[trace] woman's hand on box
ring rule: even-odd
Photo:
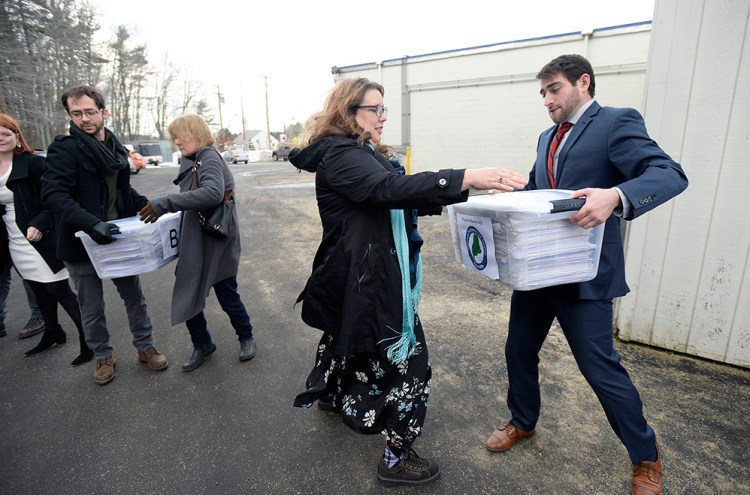
[[[491,193],[502,191],[511,191],[524,188],[528,182],[525,177],[511,170],[502,168],[482,168],[480,169],[469,169],[465,170],[464,179],[462,186],[462,191],[471,188],[479,190],[487,190]]]
[[[137,213],[140,215],[140,220],[146,223],[152,223],[157,221],[160,215],[156,213],[150,201]]]

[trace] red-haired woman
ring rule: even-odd
[[[34,154],[26,142],[16,121],[11,117],[0,114],[0,210],[5,228],[0,229],[3,248],[7,246],[13,265],[23,279],[28,281],[37,298],[39,306],[45,321],[45,330],[38,345],[26,352],[26,356],[34,355],[66,342],[66,335],[59,323],[57,315],[57,304],[61,304],[79,330],[80,353],[71,364],[76,366],[91,360],[94,354],[85,343],[77,299],[68,282],[68,273],[61,261],[57,259],[55,252],[54,218],[52,213],[43,207],[40,196],[41,178],[44,168],[44,159]]]

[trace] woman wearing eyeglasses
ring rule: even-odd
[[[42,206],[40,192],[45,158],[34,154],[26,142],[16,121],[9,116],[0,114],[0,211],[5,225],[0,230],[2,249],[8,248],[14,266],[23,279],[28,282],[37,298],[39,307],[45,322],[45,329],[39,344],[25,353],[26,357],[34,355],[66,342],[66,334],[59,323],[57,313],[58,303],[62,306],[77,327],[79,337],[80,353],[71,364],[77,366],[93,359],[94,353],[87,347],[83,334],[80,312],[76,296],[71,289],[68,280],[68,273],[63,264],[56,256],[56,243],[53,214]]]
[[[307,380],[307,390],[296,397],[295,406],[308,408],[317,400],[319,409],[339,412],[345,424],[361,434],[385,434],[386,445],[378,463],[377,478],[385,485],[425,484],[439,478],[440,468],[434,460],[420,456],[411,448],[424,424],[430,387],[431,369],[419,315],[421,280],[420,238],[417,228],[417,215],[440,213],[443,205],[467,200],[469,188],[507,191],[525,186],[525,178],[506,169],[445,170],[406,175],[381,140],[387,117],[382,86],[363,78],[338,81],[328,97],[322,111],[307,121],[302,148],[293,150],[289,160],[300,169],[316,173],[316,194],[324,235],[313,262],[312,273],[297,302],[302,302],[302,319],[309,325],[324,331],[317,348],[315,365]]]

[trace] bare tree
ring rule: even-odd
[[[0,102],[4,102],[4,110],[17,118],[30,144],[36,147],[46,147],[55,135],[64,131],[66,122],[64,110],[59,100],[61,94],[67,87],[84,82],[97,84],[103,60],[96,52],[93,42],[93,36],[99,28],[95,22],[93,9],[86,0],[0,0]]]
[[[112,116],[109,124],[123,139],[130,140],[156,132],[161,140],[166,138],[166,125],[175,115],[195,111],[212,122],[211,110],[200,94],[200,84],[193,79],[189,71],[178,71],[165,59],[164,66],[157,70],[148,65],[146,44],[135,41],[128,27],[118,26],[110,41],[103,46],[96,46],[94,37],[100,28],[95,21],[96,13],[89,0],[0,0],[0,111],[16,116],[31,146],[45,149],[56,135],[67,131],[67,119],[60,98],[64,91],[73,85],[88,84],[100,87],[105,93]]]
[[[177,77],[177,72],[166,56],[162,65],[162,73],[156,77],[151,107],[151,112],[156,130],[160,140],[167,140],[167,127],[170,116],[169,112],[171,99],[171,91]]]
[[[110,56],[110,68],[108,82],[111,116],[111,120],[114,132],[127,140],[131,140],[134,135],[140,134],[140,126],[143,91],[149,72],[145,44],[130,46],[131,35],[127,27],[121,25],[116,29],[114,38],[108,45]]]
[[[189,69],[185,69],[180,72],[183,74],[181,82],[182,86],[181,98],[178,110],[178,115],[182,115],[191,111],[195,108],[194,103],[198,96],[199,91],[202,89],[202,85],[193,78],[192,73]]]

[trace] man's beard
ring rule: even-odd
[[[562,108],[563,111],[561,115],[558,119],[553,119],[553,123],[559,124],[569,120],[575,112],[581,105],[581,97],[579,93],[575,93],[570,99],[566,101]]]
[[[104,127],[104,123],[102,122],[100,123],[94,123],[89,125],[89,127],[82,127],[84,126],[79,127],[83,132],[93,137],[95,137],[101,132]]]

